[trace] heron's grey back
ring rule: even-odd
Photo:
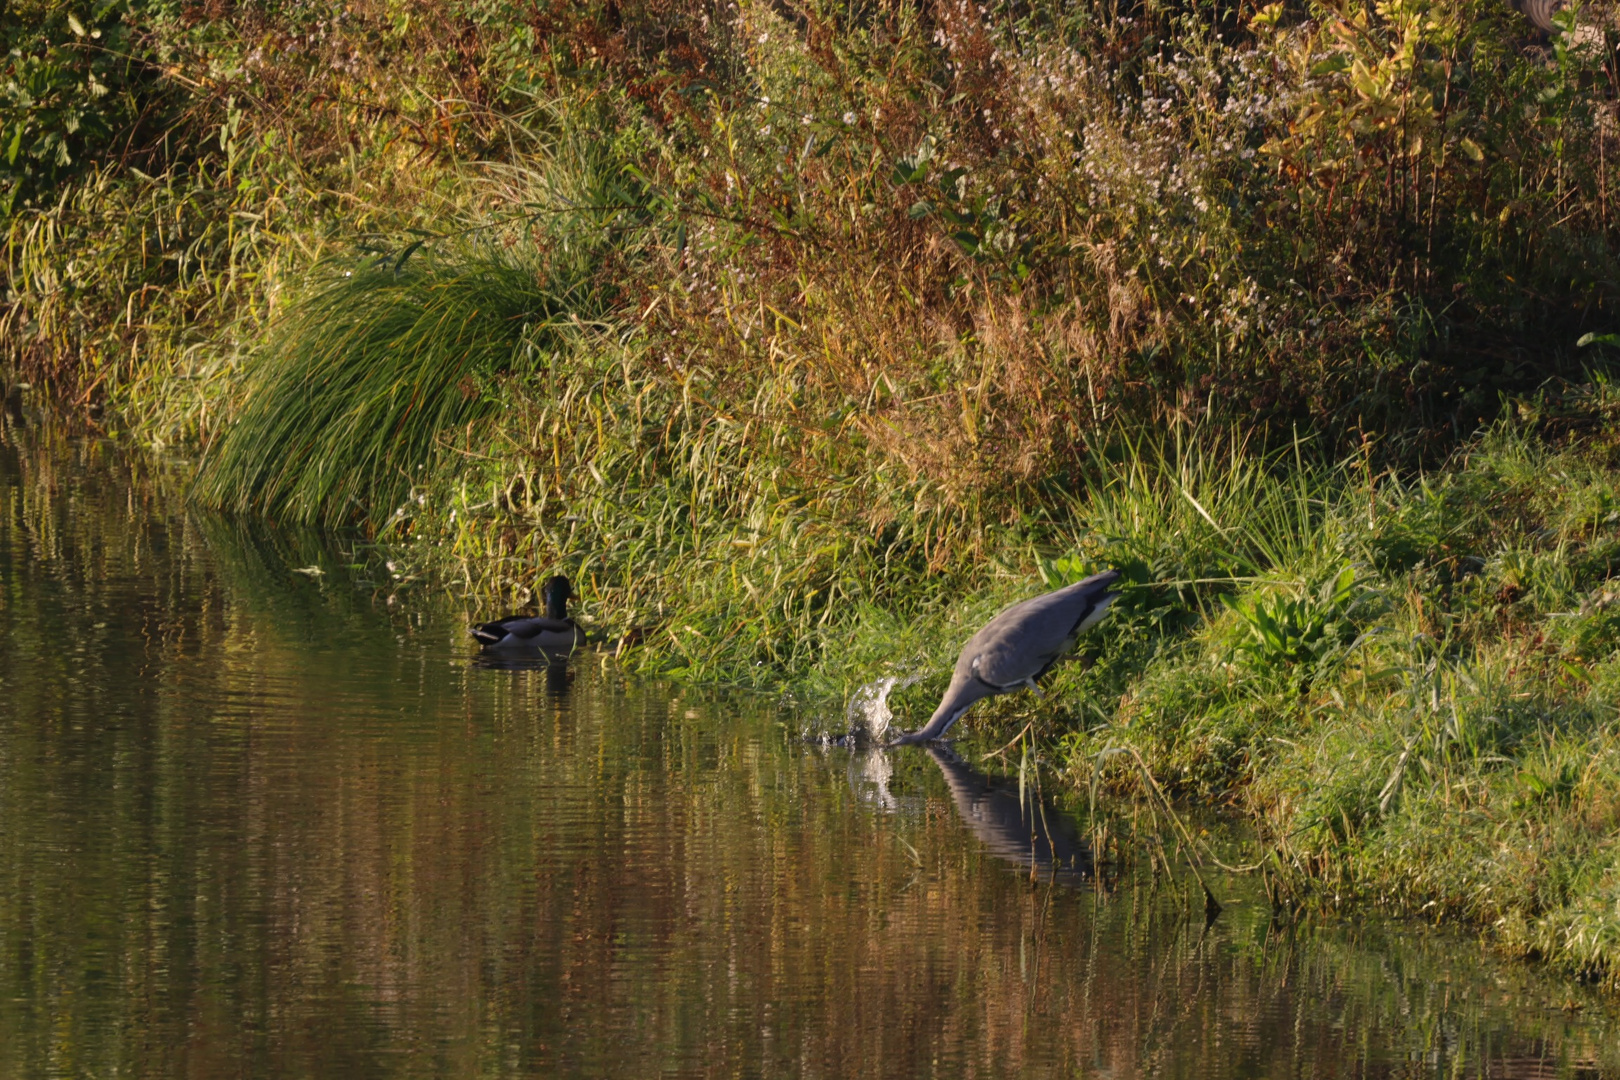
[[[979,678],[996,686],[1010,686],[1040,674],[1068,647],[1077,628],[1091,613],[1114,598],[1107,590],[1120,576],[1110,569],[1075,584],[1016,604],[999,614],[971,638],[958,663],[977,661],[976,673]]]

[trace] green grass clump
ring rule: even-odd
[[[445,448],[440,444],[498,409],[497,378],[532,363],[530,352],[543,346],[544,328],[560,314],[555,298],[542,285],[534,268],[521,266],[490,249],[470,248],[458,257],[421,256],[406,266],[336,263],[320,268],[323,281],[300,299],[275,331],[246,387],[247,401],[232,424],[217,436],[199,471],[195,493],[205,503],[238,512],[259,512],[275,518],[342,524],[369,517],[383,518],[425,480],[420,470]]]
[[[1355,568],[1347,565],[1321,582],[1304,583],[1279,595],[1254,594],[1239,602],[1224,599],[1249,631],[1247,638],[1234,647],[1249,654],[1255,663],[1263,666],[1318,664],[1348,643],[1354,629],[1349,614],[1354,600]]]
[[[565,343],[557,327],[594,323],[620,298],[605,269],[634,264],[639,233],[621,165],[624,144],[635,140],[634,130],[607,140],[584,128],[592,113],[540,109],[527,119],[549,125],[545,131],[513,127],[531,148],[525,168],[489,169],[479,180],[486,206],[456,214],[449,235],[422,232],[389,250],[323,261],[282,301],[266,341],[250,358],[233,421],[219,428],[201,465],[194,493],[201,502],[220,508],[330,525],[364,522],[375,530],[398,518],[448,452],[487,453],[493,435],[484,421],[512,403],[506,382],[542,370]]]
[[[1620,480],[1605,438],[1554,446],[1524,427],[1503,425],[1423,482],[1373,484],[1352,462],[1337,469],[1305,545],[1167,636],[1143,659],[1144,617],[1122,602],[1120,617],[1096,631],[1098,662],[1071,691],[1103,702],[1048,731],[1072,776],[1135,785],[1140,779],[1105,750],[1135,748],[1160,782],[1185,794],[1233,805],[1258,825],[1264,872],[1279,903],[1309,907],[1365,904],[1478,926],[1503,948],[1548,959],[1572,972],[1614,979],[1620,970],[1620,920],[1613,906],[1620,722],[1612,705],[1620,686],[1620,621],[1613,616],[1620,522],[1613,508]]]

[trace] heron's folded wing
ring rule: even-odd
[[[1512,5],[1525,15],[1537,28],[1548,34],[1558,33],[1552,18],[1565,8],[1564,0],[1513,0]]]
[[[1071,587],[1031,599],[1010,608],[987,624],[975,638],[977,659],[976,672],[979,678],[998,687],[1008,687],[1040,674],[1071,645],[1074,631],[1108,595],[1107,588],[1108,581],[1089,581],[1080,583],[1084,588]]]
[[[1044,670],[1063,649],[1075,619],[1065,611],[1052,605],[1033,606],[1038,601],[1030,601],[999,616],[980,632],[976,657],[975,673],[979,679],[998,687],[1010,687],[1034,676]]]

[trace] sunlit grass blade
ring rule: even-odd
[[[220,433],[203,464],[194,493],[204,503],[240,512],[257,511],[276,517],[333,524],[385,516],[407,498],[445,433],[483,419],[497,406],[493,383],[503,374],[521,369],[557,307],[535,271],[489,249],[469,248],[452,257],[419,256],[407,266],[324,267],[327,280],[291,306],[247,382],[247,397],[237,421]]]

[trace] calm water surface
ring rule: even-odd
[[[261,536],[183,513],[170,483],[98,443],[11,424],[0,435],[0,1077],[961,1076],[1620,1076],[1612,1013],[1602,998],[1437,934],[1340,925],[1309,930],[1274,923],[1248,880],[1217,880],[1228,910],[1208,929],[1182,889],[1127,877],[1098,886],[1072,825],[1047,812],[1060,863],[1029,857],[1030,831],[1014,794],[953,757],[920,751],[866,756],[808,745],[796,734],[807,722],[752,698],[632,681],[592,654],[563,671],[474,667],[461,612],[408,613],[333,544]]]

